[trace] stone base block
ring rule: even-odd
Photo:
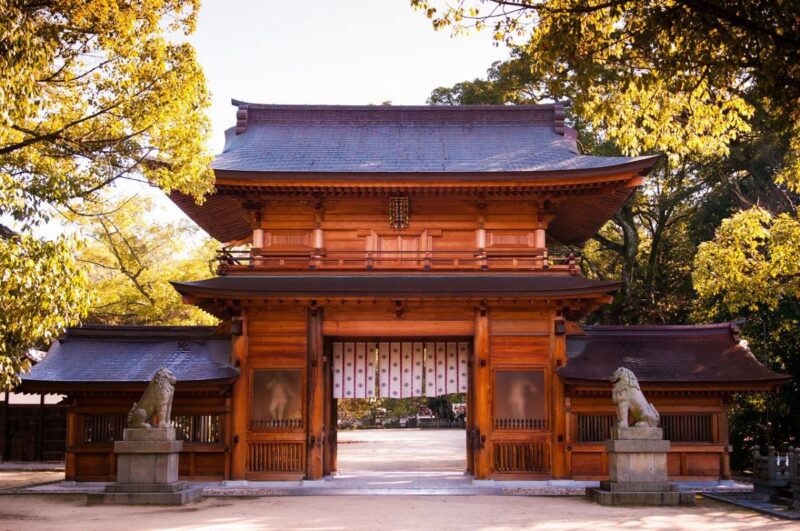
[[[199,487],[180,490],[175,492],[108,492],[101,494],[95,494],[87,495],[87,504],[92,505],[110,504],[129,505],[182,505],[202,498],[203,494],[203,489]]]
[[[633,426],[625,427],[614,426],[612,430],[611,438],[618,440],[627,440],[631,439],[640,440],[663,440],[663,429],[658,427],[637,427]]]
[[[586,497],[590,500],[606,506],[695,506],[695,496],[694,492],[682,492],[677,490],[645,491],[611,491],[598,488],[586,489]]]
[[[671,445],[670,441],[661,439],[657,440],[653,439],[623,439],[615,440],[613,439],[606,442],[608,452],[627,453],[668,453]]]
[[[179,453],[117,453],[117,483],[124,484],[170,484],[178,481],[178,469]]]
[[[600,481],[600,489],[605,491],[616,492],[678,492],[678,484],[666,482],[625,483],[619,483],[608,481]]]
[[[125,428],[123,431],[123,441],[176,441],[176,435],[175,428]]]
[[[608,453],[609,473],[609,481],[617,483],[667,483],[667,452],[651,452],[631,453],[625,452],[621,453],[612,451]],[[623,441],[609,441],[610,444]],[[670,441],[662,441],[668,444]]]

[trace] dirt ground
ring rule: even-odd
[[[62,480],[64,479],[64,470],[59,470],[54,471],[50,470],[0,470],[0,491],[4,489],[26,486]],[[1,504],[3,499],[0,499]]]
[[[215,530],[219,529],[331,531],[350,530],[487,530],[496,531],[524,529],[546,530],[645,529],[733,530],[738,529],[799,529],[798,523],[778,520],[710,501],[702,501],[697,508],[606,508],[574,497],[568,498],[481,496],[450,497],[446,496],[358,496],[239,498],[212,498],[180,508],[159,508],[120,506],[86,506],[83,497],[70,495],[52,496],[0,496],[0,529],[24,530],[55,529],[61,531],[135,529],[162,530]]]
[[[210,498],[182,507],[87,506],[83,495],[0,495],[0,529],[33,531],[41,529],[74,530],[215,530],[220,529],[330,531],[355,530],[475,530],[498,531],[525,529],[547,530],[644,529],[734,530],[739,529],[800,529],[800,524],[776,519],[713,501],[701,499],[697,508],[612,508],[595,505],[577,497],[376,495],[370,496],[309,496],[246,498]],[[341,432],[339,449],[342,477],[336,479],[357,486],[378,482],[383,487],[393,471],[402,473],[404,483],[410,476],[421,485],[437,486],[466,479],[462,473],[464,465],[464,432],[459,430],[431,431],[382,430],[376,431]],[[63,479],[63,471],[0,470],[0,489]]]

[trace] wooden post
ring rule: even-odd
[[[65,481],[76,481],[76,467],[75,448],[79,442],[79,430],[78,417],[75,412],[77,404],[77,399],[73,398],[67,412],[67,425],[65,457]]]
[[[323,478],[323,460],[324,422],[324,402],[325,380],[323,357],[323,348],[322,325],[323,309],[313,307],[308,309],[308,375],[307,394],[308,398],[307,431],[307,464],[306,479],[315,480]]]
[[[250,378],[248,367],[248,341],[247,332],[248,326],[245,310],[243,310],[241,335],[234,335],[232,339],[232,365],[239,368],[240,373],[238,379],[233,383],[232,402],[232,411],[231,462],[230,467],[232,479],[237,480],[245,479],[247,471],[247,438],[250,413],[249,408],[250,396],[249,382]]]
[[[566,401],[564,384],[558,376],[555,370],[566,364],[566,334],[554,334],[555,322],[551,317],[550,333],[552,338],[551,363],[551,412],[552,418],[551,422],[552,430],[551,475],[556,479],[567,479],[566,446],[567,435],[566,416]]]
[[[38,414],[38,427],[36,449],[36,461],[43,461],[44,443],[44,437],[45,429],[44,431],[45,415],[45,395],[43,392],[40,396],[40,400]]]
[[[492,428],[491,424],[492,412],[491,379],[489,341],[489,310],[484,307],[475,309],[475,365],[473,372],[475,394],[474,403],[475,407],[473,447],[474,455],[474,479],[486,479],[490,477],[492,470],[490,437]]]
[[[729,419],[730,405],[728,398],[723,398],[723,409],[718,416],[719,420],[719,442],[723,447],[723,452],[721,457],[720,470],[720,479],[726,480],[731,479],[730,458]]]
[[[0,457],[2,461],[9,461],[8,450],[10,445],[8,443],[9,431],[8,420],[9,398],[9,391],[4,392],[2,423],[2,438],[0,438]]]
[[[324,390],[323,403],[324,415],[323,432],[325,436],[323,443],[323,476],[330,476],[332,473],[332,435],[335,428],[333,424],[335,420],[332,410],[333,396],[333,374],[330,342],[323,343],[324,360],[323,367],[325,385]]]
[[[331,399],[331,420],[329,436],[331,455],[331,463],[330,465],[331,473],[338,472],[338,399]]]
[[[474,442],[476,425],[475,422],[475,372],[476,362],[475,349],[473,348],[470,353],[468,361],[468,372],[469,376],[468,381],[467,401],[466,424],[466,453],[467,465],[466,469],[468,474],[475,475],[475,461]]]
[[[233,424],[232,419],[232,397],[228,395],[225,399],[225,409],[223,429],[223,440],[226,450],[224,462],[223,480],[229,480],[232,478],[231,471],[231,458],[233,445],[232,442]]]

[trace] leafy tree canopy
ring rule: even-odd
[[[714,240],[701,244],[695,257],[693,278],[696,291],[713,313],[727,312],[732,314],[757,313],[762,309],[775,311],[783,300],[800,298],[800,262],[797,258],[800,254],[800,221],[794,216],[787,214],[774,215],[760,207],[753,207],[724,220],[716,233]]]
[[[93,303],[84,321],[108,324],[167,325],[216,324],[216,319],[194,306],[183,304],[180,295],[170,286],[170,281],[188,281],[206,278],[214,274],[211,266],[217,243],[203,234],[190,221],[166,222],[158,221],[159,211],[150,199],[135,196],[125,199],[109,199],[103,202],[103,211],[92,216],[76,219],[87,242],[78,254],[78,262],[87,269]]]
[[[524,68],[529,69],[530,89],[538,98],[571,98],[577,113],[610,138],[628,155],[654,150],[663,151],[676,158],[687,156],[718,156],[727,154],[731,142],[750,130],[756,102],[773,118],[773,127],[788,131],[792,140],[777,178],[796,189],[800,186],[800,3],[783,1],[717,0],[463,0],[453,5],[426,0],[411,0],[412,6],[425,12],[437,29],[451,27],[457,33],[470,28],[491,29],[495,40],[509,44]]]
[[[22,232],[18,235],[4,228],[0,237],[0,299],[5,325],[0,325],[0,384],[12,384],[29,346],[43,346],[65,326],[76,323],[87,310],[83,276],[73,256],[75,246],[68,237],[38,242],[29,233],[59,210],[90,210],[100,191],[120,178],[148,182],[167,190],[179,190],[200,199],[213,185],[207,141],[210,127],[204,112],[209,103],[205,80],[191,45],[178,40],[193,30],[200,0],[79,0],[0,0],[0,193],[0,219]]]
[[[29,367],[27,353],[30,348],[53,340],[60,329],[78,319],[86,312],[88,305],[85,276],[78,268],[72,253],[72,241],[63,240],[55,242],[42,241],[27,235],[19,235],[4,230],[4,236],[0,238],[0,389],[7,389],[16,384],[18,374]]]

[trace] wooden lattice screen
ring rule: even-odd
[[[247,468],[249,472],[294,473],[302,473],[304,469],[304,446],[302,442],[254,442],[249,444],[248,451]]]
[[[494,470],[499,473],[549,473],[550,466],[549,447],[547,442],[496,442],[494,446]]]

